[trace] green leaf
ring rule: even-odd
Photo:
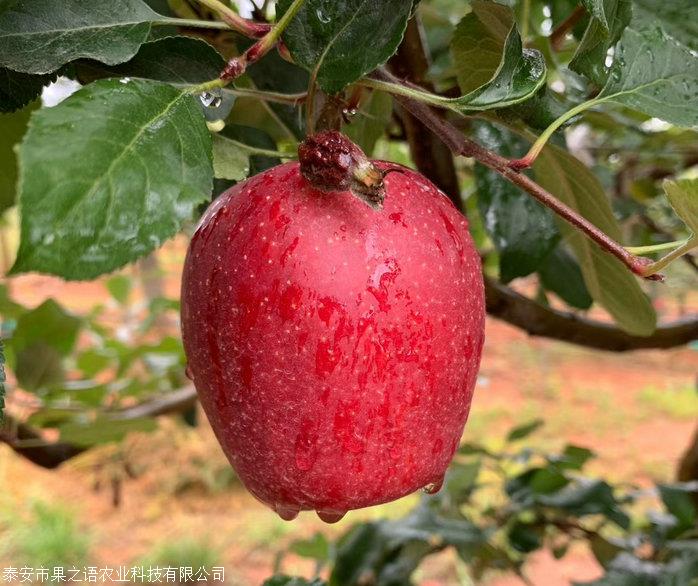
[[[660,496],[668,512],[677,519],[679,532],[693,526],[698,518],[698,512],[694,501],[695,496],[698,492],[695,487],[692,487],[687,484],[659,484],[658,488]]]
[[[516,550],[523,553],[529,553],[538,549],[542,546],[542,540],[544,531],[543,527],[529,524],[517,521],[509,528],[507,536],[512,547]]]
[[[25,390],[31,392],[47,388],[60,383],[64,380],[65,374],[61,355],[55,348],[43,341],[38,341],[15,354],[14,374],[20,387]]]
[[[545,60],[539,51],[523,47],[511,9],[499,4],[482,0],[474,0],[471,5],[473,10],[462,19],[455,30],[451,47],[451,52],[459,85],[465,95],[449,101],[452,106],[464,112],[500,108],[519,103],[533,96],[545,82],[546,74]]]
[[[64,373],[62,359],[73,351],[82,320],[64,311],[54,300],[49,299],[33,310],[25,313],[20,316],[10,342],[15,356],[15,374],[21,387],[30,392],[53,385],[63,380]]]
[[[560,220],[557,224],[579,260],[586,285],[592,298],[607,310],[623,330],[636,335],[650,335],[656,327],[656,315],[650,302],[633,275],[619,260],[602,250],[579,230]],[[621,241],[620,228],[613,214],[610,204],[598,179],[584,164],[567,152],[553,145],[548,145],[541,153],[534,165],[537,182],[616,241]]]
[[[608,24],[612,22],[615,15],[613,11],[613,6],[608,6],[608,0],[582,0],[582,3],[586,9],[595,19],[599,21],[603,27],[607,32],[612,27]]]
[[[317,533],[312,537],[305,540],[298,540],[293,542],[290,546],[290,550],[301,557],[310,558],[322,562],[327,562],[330,558],[330,544],[322,533]]]
[[[692,50],[698,50],[698,19],[695,18],[698,8],[693,0],[672,0],[668,2],[661,0],[633,0],[634,13],[648,24],[654,14],[655,20],[655,25],[659,25],[671,37]]]
[[[584,480],[568,486],[562,490],[552,494],[543,495],[538,498],[538,502],[548,507],[560,508],[568,514],[580,517],[588,515],[603,515],[626,530],[630,524],[630,519],[620,508],[610,485],[603,481],[597,480],[590,481]]]
[[[225,60],[216,49],[203,40],[191,37],[177,36],[164,38],[143,44],[134,57],[125,63],[109,66],[94,60],[82,60],[76,63],[78,78],[83,84],[105,77],[127,77],[149,79],[175,84],[187,85],[201,83],[216,78],[225,65]]]
[[[128,277],[124,275],[117,275],[108,279],[105,283],[105,285],[111,296],[119,303],[123,305],[127,303],[132,287],[132,280]]]
[[[243,144],[237,141],[232,140],[219,134],[213,134],[213,164],[214,176],[217,178],[227,179],[235,181],[239,181],[247,177],[249,170],[249,159],[250,151],[244,148]]]
[[[508,434],[506,438],[507,442],[517,441],[525,438],[536,431],[545,424],[542,419],[537,419],[513,428]]]
[[[401,585],[411,584],[409,577],[424,557],[448,544],[454,547],[463,555],[485,545],[488,537],[484,531],[465,518],[444,516],[432,507],[428,499],[421,501],[419,506],[406,517],[393,521],[383,521],[356,526],[338,542],[335,563],[330,579],[330,586],[359,585],[369,572],[374,577],[372,584]]]
[[[16,196],[16,186],[18,174],[17,163],[17,158],[14,148],[20,141],[26,130],[32,111],[39,107],[38,102],[19,111],[9,114],[0,114],[0,127],[2,131],[0,135],[0,214],[15,204]]]
[[[563,468],[577,470],[581,470],[588,460],[594,457],[594,452],[588,448],[571,445],[567,445],[560,457],[554,459],[558,467]]]
[[[225,137],[240,142],[256,149],[261,149],[269,151],[276,151],[277,145],[272,137],[262,130],[248,126],[233,124],[227,124],[220,134]],[[279,157],[261,154],[252,154],[249,159],[250,176],[272,167],[279,165],[281,161]]]
[[[698,179],[682,179],[674,181],[667,180],[662,184],[668,199],[676,213],[680,217],[693,233],[698,235]]]
[[[55,74],[43,75],[34,75],[18,72],[5,68],[0,68],[0,112],[13,112],[22,108],[40,96],[45,85],[55,80]]]
[[[55,349],[62,356],[66,356],[71,353],[75,345],[81,324],[81,320],[67,312],[52,299],[48,299],[36,308],[20,316],[11,340],[12,348],[17,353],[37,342],[45,342]]]
[[[283,37],[296,63],[310,71],[317,69],[317,83],[327,93],[336,93],[382,64],[395,52],[403,36],[413,3],[400,0],[348,0],[341,2],[329,2],[325,0],[307,0],[285,31]],[[280,0],[277,6],[278,14],[286,13],[292,0]]]
[[[590,549],[599,563],[604,567],[607,567],[617,555],[623,551],[620,547],[610,542],[598,533],[589,540]]]
[[[0,14],[0,65],[18,71],[37,74],[50,73],[66,63],[82,57],[95,59],[111,65],[129,60],[146,39],[150,30],[149,21],[162,19],[140,0],[94,0],[87,10],[83,0],[56,0],[48,4],[43,0],[19,0],[14,7]]]
[[[162,83],[138,80],[123,83],[117,80],[101,80],[80,90],[57,106],[36,112],[19,150],[22,227],[19,251],[12,273],[39,271],[58,275],[68,279],[88,279],[113,270],[151,251],[177,232],[199,204],[208,198],[212,190],[211,139],[200,109],[192,96]]]
[[[497,173],[481,164],[476,164],[475,171],[478,210],[486,231],[499,252],[500,278],[505,283],[515,278],[525,276],[535,271],[558,243],[560,235],[552,213],[546,208]],[[485,124],[477,124],[476,134],[481,143],[504,156],[513,156],[526,150],[528,143],[513,133]]]
[[[568,485],[569,481],[563,474],[553,467],[549,466],[544,468],[538,467],[529,469],[508,481],[505,487],[506,492],[512,500],[516,501],[524,506],[530,506],[536,503],[542,494],[543,495],[557,492]]]
[[[618,45],[609,77],[597,100],[615,102],[677,125],[686,127],[698,125],[698,62],[695,40],[681,35],[675,36],[676,26],[663,13],[664,3],[657,0],[645,0],[635,6],[632,21],[625,30]],[[673,9],[682,8],[682,19],[695,23],[698,19],[698,4],[692,0],[678,0]]]
[[[359,145],[368,157],[372,156],[377,141],[384,133],[392,117],[392,98],[389,93],[374,90],[362,104],[359,112],[349,125],[343,128],[344,133],[354,142]]]
[[[581,269],[579,265],[563,246],[559,245],[543,261],[537,269],[542,283],[545,289],[555,293],[570,306],[581,309],[589,309],[593,301],[585,284]]]
[[[157,426],[156,421],[152,418],[126,419],[112,419],[105,416],[88,423],[67,423],[59,426],[61,441],[83,447],[89,447],[104,443],[120,441],[130,432],[144,432],[153,431]]]
[[[7,10],[17,4],[18,0],[0,0],[0,13],[1,13]]]
[[[80,353],[77,358],[76,363],[77,368],[82,372],[83,376],[88,377],[94,377],[100,372],[106,369],[112,362],[112,358],[105,352],[94,349],[89,349]]]
[[[586,0],[584,4],[593,16],[590,20],[582,39],[569,66],[572,70],[585,76],[599,85],[603,85],[608,75],[608,71],[605,65],[608,51],[618,40],[631,19],[632,11],[632,4],[630,0]]]

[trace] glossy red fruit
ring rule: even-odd
[[[386,174],[384,209],[374,210],[348,192],[330,193],[315,190],[301,174],[297,163],[288,163],[266,171],[226,191],[208,210],[190,244],[182,284],[182,328],[189,369],[205,410],[224,451],[249,491],[289,520],[301,510],[315,510],[327,522],[337,521],[346,511],[390,501],[419,489],[437,490],[461,437],[471,402],[484,336],[483,284],[479,258],[468,233],[466,220],[440,191],[418,173],[402,168]],[[380,170],[395,169],[395,164],[375,163]]]

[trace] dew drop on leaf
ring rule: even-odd
[[[328,15],[326,15],[319,7],[316,11],[316,15],[318,19],[319,20],[324,24],[330,23],[331,19]]]
[[[222,102],[222,98],[219,93],[210,92],[206,91],[201,93],[199,97],[201,102],[205,107],[216,108],[220,106]]]

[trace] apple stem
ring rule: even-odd
[[[309,136],[299,145],[298,152],[301,174],[316,189],[327,192],[350,191],[364,203],[375,210],[381,210],[385,196],[384,181],[385,172],[375,166],[358,146],[345,136],[336,130],[327,130]]]

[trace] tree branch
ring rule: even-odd
[[[556,27],[552,32],[549,38],[553,51],[559,51],[561,48],[567,33],[579,22],[586,12],[583,6],[578,5],[571,14]]]
[[[488,314],[503,320],[535,336],[542,336],[596,349],[618,352],[643,349],[666,349],[686,344],[698,338],[698,319],[694,318],[679,320],[658,326],[652,335],[645,337],[631,335],[613,325],[586,318],[570,313],[543,306],[490,278],[485,278],[486,304]]]
[[[0,442],[6,443],[18,454],[39,466],[49,469],[54,469],[64,462],[84,452],[86,448],[59,441],[55,442],[47,442],[38,430],[24,423],[18,422],[6,412],[4,421],[0,431]],[[197,398],[196,392],[193,386],[188,386],[139,405],[117,411],[109,412],[105,416],[118,420],[130,420],[147,417],[154,417],[174,413],[181,413],[191,408],[196,404]]]
[[[466,137],[455,127],[435,113],[429,106],[405,96],[395,94],[394,98],[424,124],[445,143],[454,154],[473,158],[482,164],[492,169],[514,184],[518,186],[569,223],[581,231],[604,250],[617,258],[635,274],[650,280],[661,280],[661,276],[655,274],[647,275],[644,270],[652,263],[649,259],[638,257],[631,253],[597,227],[528,177],[511,167],[510,161],[472,141]],[[385,70],[378,69],[372,76],[376,79],[393,84],[406,84]]]
[[[429,177],[437,187],[447,194],[456,206],[461,209],[460,189],[453,159],[448,147],[434,134],[429,131],[422,121],[403,108],[398,108],[398,114],[412,151],[412,157],[416,165],[425,176]],[[409,22],[402,42],[396,54],[389,62],[389,67],[396,75],[431,91],[434,87],[425,79],[429,66],[429,60],[425,50],[420,23],[416,15]]]

